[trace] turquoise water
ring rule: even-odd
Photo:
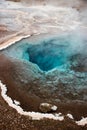
[[[57,37],[41,37],[41,35],[39,36],[33,37],[21,40],[5,49],[0,52],[1,53],[5,54],[10,60],[11,63],[12,61],[12,73],[14,73],[14,81],[22,87],[22,85],[28,94],[30,94],[28,92],[38,95],[44,99],[46,97],[47,100],[52,99],[52,101],[56,101],[57,102],[61,101],[68,102],[66,101],[76,100],[87,101],[87,52],[85,48],[87,48],[87,44],[84,43],[80,38],[74,37],[65,36]],[[43,95],[47,94],[46,95],[46,96]]]
[[[16,58],[20,60],[23,60],[38,66],[42,71],[49,71],[55,69],[55,68],[61,71],[62,70],[66,71],[76,67],[78,66],[76,65],[84,67],[82,64],[81,60],[85,60],[83,59],[85,58],[83,54],[80,54],[80,47],[79,45],[82,45],[82,41],[77,38],[78,37],[74,38],[72,35],[71,37],[67,36],[62,36],[58,37],[50,37],[42,38],[42,37],[38,39],[38,36],[36,41],[31,40],[31,42],[29,39],[25,40],[27,39],[22,40],[11,46],[1,52],[11,57]],[[77,54],[77,58],[76,56]],[[81,48],[82,50],[82,47]],[[80,64],[82,65],[79,65]]]
[[[68,53],[68,48],[66,44],[60,45],[62,44],[56,44],[52,42],[54,41],[48,41],[46,42],[42,42],[42,44],[30,45],[30,47],[28,47],[27,52],[23,58],[28,59],[28,54],[29,56],[29,61],[38,65],[40,69],[44,71],[48,71],[57,67],[57,68],[63,66],[65,63],[66,65],[66,63],[68,59],[68,55],[67,51]]]

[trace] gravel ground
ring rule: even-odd
[[[53,129],[54,130],[87,130],[87,126],[81,127],[82,126],[77,126],[73,121],[66,117],[64,121],[57,121],[45,119],[38,121],[33,121],[27,116],[23,116],[17,113],[13,108],[9,107],[7,103],[5,102],[1,96],[0,94],[0,130],[49,130]]]
[[[87,4],[86,0],[82,1],[84,0],[69,0],[66,4],[64,0],[59,0],[59,3],[56,2],[56,0],[54,1],[54,5],[69,7],[72,7],[76,13],[76,16],[71,18],[77,21],[76,22],[76,23],[72,24],[72,19],[69,23],[70,18],[66,23],[63,23],[64,20],[60,19],[54,19],[54,13],[50,14],[48,12],[46,13],[42,13],[46,11],[44,9],[41,14],[35,15],[38,14],[34,12],[36,12],[38,7],[35,10],[30,8],[31,9],[26,8],[26,2],[29,6],[33,3],[29,4],[30,3],[26,0],[25,2],[22,0],[22,4],[18,3],[7,2],[6,4],[4,0],[1,0],[0,3],[0,44],[4,44],[6,41],[6,44],[9,39],[13,39],[13,41],[16,37],[17,36],[22,36],[37,33],[47,33],[51,32],[58,33],[66,32],[66,31],[70,32],[74,29],[71,29],[71,26],[74,25],[73,27],[76,27],[77,32],[85,32],[83,33],[87,34],[87,17],[86,19],[87,13]],[[8,106],[8,105],[3,99],[0,93],[0,130],[52,130],[50,129],[57,130],[87,130],[87,125],[82,127],[83,126],[77,126],[75,122],[67,117],[62,121],[57,121],[45,119],[38,121],[33,121],[27,116],[23,116],[19,114],[12,108]],[[80,105],[79,107],[75,107],[74,103],[69,106],[63,104],[59,109],[65,114],[70,111],[70,108],[73,111],[76,116],[75,118],[78,119],[80,118],[79,115],[82,114],[85,116],[87,115],[87,105]],[[38,101],[34,106],[32,101],[31,103],[31,99],[33,99],[32,94],[29,98],[29,104],[33,105],[33,109],[37,111],[38,107],[39,103],[40,105],[41,100],[35,97],[35,100],[33,100],[34,102]],[[10,82],[10,89],[13,89],[14,84],[11,84],[9,77],[7,77],[8,81],[7,83],[9,84]],[[42,4],[45,6],[47,3],[47,1],[39,1],[40,5]],[[4,75],[8,75],[8,72],[7,73],[6,70],[6,66],[4,66],[5,68],[5,72],[3,67],[3,73]],[[6,79],[3,79],[3,76],[0,76],[0,77],[6,84]],[[64,11],[62,14],[63,16],[68,13],[67,12],[66,10],[66,14]],[[53,5],[53,2],[50,0],[50,5]],[[77,26],[77,23],[79,23],[80,21],[80,26]],[[2,70],[0,70],[0,74],[2,75]],[[2,66],[5,64],[1,64],[0,62],[0,66]],[[43,15],[44,17],[44,19],[40,16]],[[9,65],[7,68],[7,71],[8,71]],[[9,90],[9,95],[11,96],[10,92]],[[50,25],[49,22],[49,21],[51,21]],[[31,13],[32,11],[33,13],[33,14]],[[53,19],[50,18],[52,17]],[[1,63],[1,58],[0,61]],[[0,92],[1,94],[1,89]],[[7,13],[8,11],[8,15]]]

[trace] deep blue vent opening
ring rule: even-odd
[[[54,43],[52,41],[48,42],[50,41],[46,42],[44,42],[40,44],[33,45],[33,44],[29,46],[26,52],[25,53],[24,59],[25,57],[28,61],[29,58],[29,61],[38,65],[40,69],[44,71],[48,71],[53,69],[57,67],[57,68],[63,66],[65,64],[66,64],[68,57],[68,48],[67,44],[62,44],[62,46],[60,42],[60,44]]]

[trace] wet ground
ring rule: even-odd
[[[40,111],[39,108],[40,103],[45,102],[47,102],[58,105],[58,112],[61,112],[66,114],[71,113],[77,119],[81,119],[82,116],[87,116],[86,109],[87,105],[86,104],[87,87],[86,89],[87,84],[86,65],[86,52],[83,53],[83,49],[86,48],[86,44],[81,40],[83,39],[79,39],[79,44],[78,44],[77,40],[75,40],[69,39],[70,35],[68,36],[64,35],[58,38],[56,35],[52,37],[45,35],[33,36],[29,38],[22,40],[7,48],[2,51],[1,52],[1,60],[2,62],[0,66],[0,77],[2,80],[7,86],[8,90],[8,94],[12,99],[20,101],[20,103],[24,110],[31,111]],[[31,61],[30,58],[31,54],[33,59],[34,57],[36,62],[37,61],[41,66],[46,68],[54,65],[53,63],[56,63],[54,67],[49,70],[44,70],[40,68],[39,69],[39,65]],[[72,44],[76,41],[77,43],[77,48]],[[75,106],[72,105],[76,103],[77,105]],[[84,58],[84,64],[82,64],[83,62],[82,62]],[[36,41],[36,38],[40,40]],[[38,53],[42,53],[39,56]],[[32,44],[32,40],[33,38],[33,42]],[[80,66],[79,68],[78,70],[78,66]],[[52,62],[55,61],[56,59],[56,62]],[[76,39],[78,39],[77,36]],[[43,36],[43,41],[42,39]],[[81,45],[81,50],[80,48]],[[62,47],[61,49],[59,48]],[[32,104],[31,102],[32,99]],[[79,45],[79,49],[78,48]]]
[[[87,58],[78,53],[70,58],[72,65],[70,69],[74,71],[73,75],[68,73],[68,76],[64,71],[62,74],[56,71],[54,71],[53,75],[50,73],[46,75],[41,71],[34,65],[28,64],[17,59],[15,59],[19,57],[12,58],[8,56],[12,56],[12,52],[8,51],[8,53],[4,55],[0,55],[0,80],[7,85],[8,92],[7,93],[10,97],[17,100],[21,102],[21,106],[25,110],[32,111],[41,111],[38,109],[41,102],[46,102],[53,103],[58,106],[57,112],[62,112],[65,116],[67,113],[71,113],[74,116],[75,120],[79,120],[82,116],[87,117],[87,103],[86,105],[87,97],[86,83],[87,78],[85,74],[84,74],[87,70]],[[65,36],[67,33],[74,34],[74,37],[78,37],[82,40],[75,40],[79,42],[78,43],[82,43],[82,41],[86,41],[83,43],[87,43],[85,38],[87,33],[86,5],[86,1],[76,1],[78,2],[69,1],[65,3],[65,1],[59,1],[58,4],[55,0],[54,4],[64,7],[58,9],[52,6],[53,4],[51,0],[49,2],[51,6],[46,6],[46,1],[43,2],[41,1],[37,3],[38,7],[29,7],[34,4],[26,1],[21,3],[23,4],[10,2],[6,2],[2,0],[0,4],[0,19],[1,17],[0,24],[0,39],[1,47],[6,46],[10,41],[10,39],[14,41],[17,37],[28,35],[32,35],[40,33],[46,33],[51,35],[56,34],[61,35],[63,32]],[[77,126],[74,122],[67,118],[62,122],[50,120],[34,121],[29,120],[29,117],[21,116],[14,110],[7,105],[4,100],[0,96],[0,110],[1,108],[0,117],[0,129],[3,130],[17,129],[19,130],[23,129],[42,130],[50,130],[48,129],[59,130],[86,130],[87,128],[86,126],[82,127],[81,126]],[[75,48],[79,48],[79,52],[84,52],[85,56],[87,54],[85,50],[86,46],[78,46],[74,39]],[[56,75],[60,75],[58,77],[59,82],[55,82]],[[34,40],[33,36],[30,41]],[[17,56],[15,53],[14,49],[13,49],[15,56]],[[34,37],[37,39],[37,36]],[[78,62],[75,64],[73,63]],[[23,56],[26,57],[26,55]],[[26,5],[27,2],[27,7]],[[42,5],[44,6],[39,6]]]

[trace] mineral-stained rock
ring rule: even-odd
[[[57,110],[57,106],[53,105],[54,104],[45,103],[41,103],[39,108],[41,112],[48,113],[46,112],[56,111]]]

